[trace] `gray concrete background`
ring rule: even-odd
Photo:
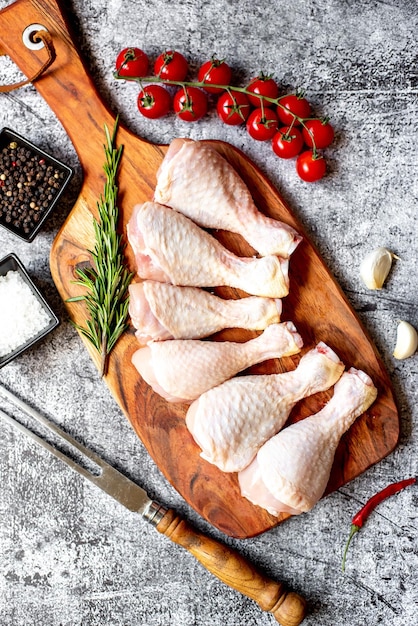
[[[414,487],[383,503],[352,543],[345,575],[340,571],[341,555],[353,514],[372,494],[393,481],[417,474],[417,355],[401,363],[392,357],[398,320],[403,318],[418,326],[417,299],[417,56],[418,8],[414,1],[293,0],[289,2],[142,0],[74,0],[68,4],[93,76],[104,97],[134,132],[154,142],[167,143],[175,136],[224,139],[244,150],[273,181],[303,223],[376,343],[393,381],[401,416],[401,438],[395,452],[352,482],[320,502],[311,513],[290,520],[255,539],[240,541],[225,538],[196,515],[158,471],[96,372],[81,341],[69,323],[49,273],[48,254],[54,237],[77,196],[81,175],[75,151],[53,113],[31,86],[0,98],[0,125],[14,128],[77,170],[68,196],[31,245],[0,229],[0,256],[16,251],[61,318],[61,325],[47,340],[0,371],[0,380],[161,499],[209,534],[226,541],[270,574],[306,596],[310,606],[306,626],[359,626],[367,623],[388,626],[413,626],[417,623],[418,495]],[[0,423],[0,626],[265,626],[276,622],[253,603],[217,581],[188,555],[20,435]],[[328,152],[331,174],[320,184],[308,185],[298,180],[292,164],[276,159],[269,146],[252,141],[242,129],[224,127],[213,114],[193,126],[170,118],[155,123],[142,119],[136,111],[136,87],[112,80],[113,62],[119,50],[130,44],[144,48],[153,59],[163,49],[172,47],[186,54],[196,66],[214,53],[232,63],[236,80],[245,83],[260,70],[274,74],[284,89],[304,88],[317,113],[330,116],[338,134],[335,144]],[[369,292],[359,280],[359,262],[368,251],[383,244],[400,255],[383,291]],[[8,58],[0,57],[0,84],[17,79],[20,74]],[[10,3],[0,0],[0,9]]]

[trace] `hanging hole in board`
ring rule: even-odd
[[[46,27],[40,24],[31,24],[30,26],[26,27],[22,34],[22,39],[24,44],[28,49],[33,50],[37,50],[42,49],[45,45],[43,41],[36,37],[37,33],[40,31],[47,31]]]

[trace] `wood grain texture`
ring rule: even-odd
[[[389,377],[379,356],[341,290],[292,213],[266,178],[238,149],[222,142],[211,143],[237,170],[247,184],[259,209],[266,214],[289,223],[305,237],[290,259],[290,294],[283,302],[283,320],[293,319],[305,342],[304,352],[320,341],[328,343],[346,364],[365,370],[373,379],[379,391],[378,400],[353,426],[343,438],[337,452],[327,493],[331,492],[361,473],[392,451],[399,437],[399,419]],[[78,200],[55,240],[51,252],[51,271],[58,290],[64,300],[79,293],[73,283],[75,267],[89,260],[88,249],[92,247],[92,215],[96,213],[96,201],[103,189],[104,125],[113,126],[115,117],[98,94],[74,44],[59,6],[52,0],[19,0],[0,12],[0,45],[27,76],[33,75],[44,61],[43,51],[30,51],[22,44],[21,33],[31,23],[42,23],[52,35],[57,54],[57,61],[35,85],[60,120],[74,145],[83,168],[84,179]],[[184,425],[185,405],[171,406],[161,399],[142,381],[131,363],[131,355],[138,346],[132,328],[118,343],[111,357],[106,381],[113,394],[160,469],[191,506],[216,527],[229,535],[242,538],[256,535],[274,526],[287,516],[273,517],[240,496],[236,476],[224,474],[200,458],[198,449]],[[121,127],[117,139],[124,147],[120,178],[121,231],[125,232],[134,204],[151,199],[156,181],[156,172],[167,148],[150,144]],[[318,411],[332,394],[328,391],[300,402],[291,415],[290,421],[295,421]],[[254,366],[251,372],[280,372],[297,365],[298,356]],[[253,250],[238,236],[227,233],[216,233],[219,239],[238,254],[252,254]],[[78,323],[85,323],[85,312],[81,304],[66,304],[70,317]],[[253,334],[234,330],[220,333],[220,338],[249,338]],[[237,290],[219,289],[219,294],[228,297],[239,297]],[[98,364],[97,354],[86,344],[93,360]],[[127,250],[128,263],[133,270],[133,255]]]
[[[198,532],[172,510],[168,510],[162,519],[156,527],[158,531],[186,549],[212,573],[225,583],[258,603],[262,610],[272,613],[278,623],[284,626],[298,626],[303,620],[306,614],[306,601],[298,594],[286,590],[282,583],[276,582],[256,570],[254,566],[233,549]]]

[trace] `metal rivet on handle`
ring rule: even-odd
[[[47,31],[46,27],[40,24],[32,24],[25,28],[22,34],[22,39],[24,44],[28,49],[33,50],[38,50],[44,48],[44,43],[42,40],[38,41],[34,41],[34,35],[39,31]]]

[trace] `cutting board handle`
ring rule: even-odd
[[[293,592],[288,592],[280,582],[276,582],[256,570],[254,566],[236,551],[217,541],[204,535],[191,527],[186,521],[173,510],[168,510],[156,527],[158,531],[187,550],[207,569],[224,583],[257,602],[263,610],[272,613],[281,626],[298,626],[304,618],[306,609],[306,602],[302,597]]]
[[[103,101],[97,90],[86,66],[79,53],[69,24],[59,3],[54,0],[18,0],[0,11],[0,49],[11,58],[25,75],[30,78],[37,74],[45,61],[46,51],[40,47],[28,46],[24,36],[24,31],[33,24],[42,26],[51,36],[56,55],[54,62],[36,81],[34,85],[62,123],[76,150],[86,176],[93,167],[97,175],[97,164],[103,162],[103,128],[105,124],[112,129],[116,116]]]
[[[31,45],[46,49],[48,55],[44,63],[34,76],[25,80],[15,83],[7,85],[0,85],[0,92],[3,93],[9,92],[20,88],[28,84],[36,81],[53,63],[56,57],[55,49],[53,45],[51,34],[44,30],[39,30],[34,26],[29,29],[27,36],[27,40]],[[0,55],[4,54],[0,48]]]

